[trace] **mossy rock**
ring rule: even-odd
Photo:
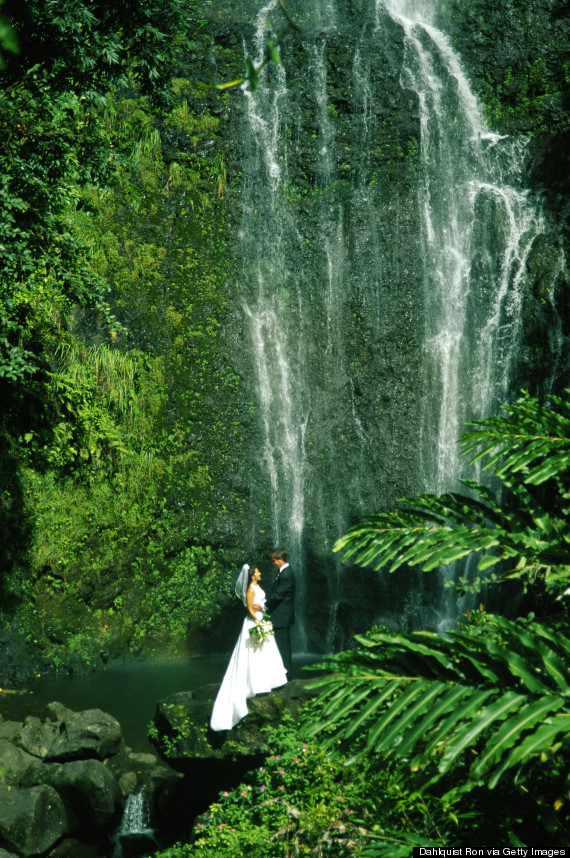
[[[154,730],[151,739],[164,760],[175,769],[188,773],[200,761],[208,760],[253,762],[263,758],[269,751],[265,732],[263,728],[278,725],[285,711],[295,717],[301,705],[316,694],[308,689],[309,680],[295,680],[267,694],[259,695],[248,700],[249,714],[230,731],[217,733],[210,730],[209,721],[218,685],[206,685],[194,691],[176,693],[158,703],[154,721]]]

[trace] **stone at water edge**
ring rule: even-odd
[[[103,760],[118,753],[123,744],[120,724],[114,717],[98,709],[85,710],[77,712],[67,709],[60,704],[52,703],[46,707],[47,718],[53,722],[57,733],[57,738],[50,750],[48,759],[64,759],[93,756]]]
[[[55,728],[51,725],[45,725],[37,716],[28,716],[19,730],[14,739],[16,746],[32,756],[42,759],[46,757],[55,741],[56,737]]]
[[[43,722],[35,716],[28,716],[20,727],[14,739],[16,745],[28,753],[41,759],[58,761],[78,759],[85,757],[96,757],[101,760],[118,753],[122,746],[121,728],[119,722],[110,715],[97,709],[75,712],[58,703],[51,703],[46,707],[47,719]]]
[[[0,739],[4,739],[12,742],[16,737],[22,728],[22,723],[14,721],[4,721],[0,723]]]
[[[4,739],[0,739],[0,770],[3,774],[0,776],[0,780],[11,786],[25,785],[26,786],[33,786],[37,784],[30,782],[24,784],[24,779],[30,777],[33,770],[43,764],[35,757],[27,753],[10,742]]]
[[[179,783],[167,784],[157,797],[156,809],[162,822],[162,830],[168,830],[174,839],[190,838],[193,819],[217,799],[220,792],[237,786],[247,774],[261,764],[270,751],[263,727],[279,725],[286,711],[295,717],[300,707],[318,692],[308,690],[307,685],[312,680],[295,680],[267,694],[248,699],[249,714],[230,731],[216,733],[210,730],[209,723],[213,702],[218,690],[218,685],[204,686],[194,691],[175,694],[158,703],[154,721],[156,733],[152,740],[162,758],[174,769],[186,775]]]

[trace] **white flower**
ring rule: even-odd
[[[255,649],[261,648],[265,640],[274,634],[273,626],[268,614],[264,614],[261,620],[257,620],[254,626],[249,631],[250,637],[254,639],[253,645]]]

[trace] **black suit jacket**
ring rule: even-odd
[[[296,584],[294,575],[290,566],[286,566],[278,575],[274,583],[269,596],[266,601],[266,610],[270,615],[274,628],[283,628],[293,625],[295,618],[295,588]]]

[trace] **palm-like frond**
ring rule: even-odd
[[[488,418],[468,424],[476,428],[464,434],[460,440],[465,455],[477,451],[470,461],[473,463],[487,457],[483,469],[492,468],[500,478],[510,475],[524,473],[524,482],[530,485],[538,485],[570,469],[570,401],[557,396],[550,396],[550,407],[540,404],[537,399],[524,395],[513,405],[502,407],[508,416]],[[564,391],[570,395],[570,390]]]
[[[471,481],[463,480],[464,485],[488,501],[483,504],[479,499],[457,493],[442,495],[423,494],[401,501],[410,508],[368,517],[335,543],[333,551],[342,551],[345,558],[377,570],[387,566],[391,573],[404,565],[419,566],[426,572],[475,552],[493,551],[480,559],[478,568],[484,570],[501,561],[525,557],[528,563],[544,567],[568,562],[569,551],[565,521],[549,514],[519,486],[511,484],[511,494],[500,509],[497,499],[489,489]]]
[[[310,728],[315,735],[335,729],[330,741],[351,740],[361,731],[366,737],[360,753],[374,752],[406,759],[413,770],[424,768],[431,784],[460,765],[468,767],[468,778],[462,790],[483,781],[492,789],[507,771],[532,763],[538,756],[555,753],[561,741],[570,739],[570,640],[536,623],[525,629],[503,618],[490,617],[502,641],[458,631],[443,637],[426,631],[409,634],[373,633],[357,638],[360,648],[328,658],[322,666],[332,673],[312,684],[321,690],[321,719]]]
[[[368,517],[336,542],[333,549],[359,565],[378,570],[385,567],[392,573],[404,565],[416,566],[426,571],[450,564],[470,554],[479,553],[478,570],[483,571],[503,562],[502,575],[526,575],[531,568],[535,574],[544,574],[553,567],[562,567],[550,579],[551,585],[562,589],[567,585],[568,570],[560,571],[570,563],[570,545],[564,505],[555,513],[546,509],[530,488],[552,477],[558,481],[570,464],[570,403],[557,397],[551,397],[560,413],[552,412],[529,397],[523,397],[516,405],[507,407],[509,418],[490,418],[475,424],[478,429],[464,435],[462,441],[468,453],[479,448],[473,462],[493,452],[485,467],[493,466],[507,490],[500,499],[492,490],[481,483],[465,479],[460,481],[470,493],[425,494],[403,499],[399,510]],[[558,483],[554,489],[563,499],[567,495]]]

